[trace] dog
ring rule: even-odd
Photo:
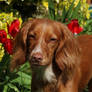
[[[86,86],[88,83],[89,91],[90,92],[92,92],[92,46],[92,35],[83,35],[76,37],[74,37],[74,36],[67,27],[66,25],[62,24],[62,23],[47,19],[33,19],[24,23],[20,31],[16,37],[14,41],[14,44],[13,57],[10,64],[10,70],[12,71],[16,68],[23,64],[28,60],[30,64],[32,72],[32,79],[31,88],[31,92],[83,92],[83,90]]]

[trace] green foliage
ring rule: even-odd
[[[91,18],[87,19],[89,18],[85,16],[86,14],[86,12],[84,12],[85,8],[84,10],[79,10],[85,6],[81,3],[84,2],[79,0],[79,2],[75,5],[76,0],[71,0],[71,2],[70,4],[68,0],[67,3],[69,3],[69,6],[66,6],[66,5],[62,7],[63,6],[59,6],[63,4],[62,3],[62,2],[66,1],[64,0],[61,2],[61,4],[57,3],[58,4],[54,3],[54,0],[48,0],[49,5],[48,3],[49,7],[48,5],[49,13],[49,18],[53,20],[59,21],[63,23],[67,24],[73,19],[78,19],[79,23],[83,28],[85,30],[80,34],[86,34],[84,33],[88,34],[92,34],[92,19]],[[88,17],[89,16],[91,16],[88,14],[91,14],[87,12]],[[88,12],[88,5],[86,8]],[[59,7],[56,7],[57,6]],[[63,8],[60,8],[61,7]]]
[[[28,63],[28,62],[21,67],[18,72],[14,71],[16,72],[10,72],[9,69],[9,65],[11,57],[9,54],[5,54],[1,62],[0,63],[0,91],[3,92],[13,92],[11,91],[16,92],[30,92],[30,86],[31,80],[31,76],[30,75],[32,74],[28,71],[29,72],[24,72],[28,69],[29,71],[29,67],[30,67]]]
[[[5,13],[13,12],[16,16],[16,11],[17,13],[18,11],[21,16],[23,20],[25,20],[29,17],[32,17],[34,13],[35,14],[37,10],[37,7],[38,1],[42,1],[40,0],[3,0],[1,1],[0,2],[0,12],[7,12]],[[25,7],[26,7],[26,8],[25,9]],[[29,11],[30,11],[30,12],[29,13]]]
[[[22,21],[22,20],[18,12],[16,12],[15,16],[13,12],[8,13],[4,12],[1,13],[0,14],[0,29],[3,29],[7,31],[7,23],[10,24],[11,24],[11,22],[15,19],[19,19],[21,25]]]
[[[55,13],[54,2],[52,0],[48,0],[49,6],[48,4],[49,12],[49,19],[55,20]]]
[[[88,35],[92,34],[92,19],[88,19],[90,20],[87,20],[85,26],[84,24],[84,29],[82,33],[80,33],[80,35],[83,34],[90,34]]]
[[[66,9],[66,6],[63,7],[62,9],[59,9],[60,6],[59,7],[57,7],[57,9],[58,11],[55,10],[55,5],[54,3],[53,0],[48,0],[49,3],[49,10],[50,12],[49,12],[49,15],[50,17],[49,17],[50,19],[54,19],[54,20],[60,21],[64,23],[66,22],[66,19],[68,19],[68,20],[72,20],[72,19],[79,19],[80,20],[79,18],[82,18],[82,15],[79,14],[79,10],[81,6],[80,1],[79,1],[79,3],[76,5],[76,7],[74,6],[75,5],[74,3],[75,3],[75,0],[73,0],[73,1],[68,9]],[[53,16],[55,16],[53,17]],[[60,13],[59,13],[60,12]],[[82,20],[82,19],[81,20]]]
[[[29,71],[29,67],[30,67],[28,63],[24,64],[19,70],[17,73],[17,71],[11,72],[10,71],[9,67],[11,59],[12,56],[5,52],[3,45],[0,43],[0,92],[30,92],[31,75],[30,71],[26,72],[24,72],[28,69]],[[8,34],[7,25],[8,22],[9,26],[13,20],[18,19],[19,19],[21,25],[22,21],[21,17],[17,15],[18,16],[14,16],[13,12],[9,13],[3,13],[5,12],[1,13],[0,14],[0,30],[4,29],[7,33]],[[9,38],[10,38],[12,37],[8,35],[8,37]]]

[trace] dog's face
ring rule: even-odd
[[[28,60],[30,61],[31,65],[39,65],[37,66],[42,65],[47,65],[51,63],[54,56],[54,54],[58,46],[60,39],[61,34],[59,29],[57,29],[59,28],[54,25],[56,24],[47,23],[49,24],[45,23],[41,22],[43,23],[32,24],[35,26],[29,28],[29,31],[27,37],[27,44],[28,50],[27,48],[28,53],[27,51],[28,55]]]
[[[24,24],[20,31],[15,39],[14,44],[14,55],[11,62],[11,70],[12,70],[19,66],[23,64],[28,60],[31,64],[31,66],[46,66],[51,64],[53,60],[54,58],[54,60],[58,66],[61,70],[64,70],[66,67],[70,69],[74,67],[75,63],[75,61],[78,59],[75,57],[79,56],[79,51],[77,43],[73,36],[73,34],[68,30],[67,26],[59,22],[54,21],[46,19],[32,19],[34,20],[30,20],[25,23]]]

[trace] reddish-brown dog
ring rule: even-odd
[[[73,35],[64,24],[46,19],[32,19],[34,20],[27,21],[23,26],[16,38],[15,41],[14,50],[14,54],[13,58],[11,62],[11,71],[22,64],[25,63],[26,60],[29,60],[31,67],[32,73],[32,77],[31,92],[82,92],[83,90],[89,82],[89,92],[92,92],[92,81],[91,83],[92,75],[92,37],[91,35],[87,35],[76,37],[73,36]]]

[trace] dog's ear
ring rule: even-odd
[[[70,73],[72,73],[70,72],[74,70],[74,69],[78,64],[79,60],[80,50],[77,42],[76,39],[67,27],[67,26],[61,23],[57,23],[57,24],[59,28],[61,33],[61,37],[60,42],[56,51],[56,55],[55,56],[57,65],[59,66],[60,70],[65,71],[65,70]]]
[[[10,71],[14,71],[13,70],[26,62],[26,43],[27,35],[28,31],[31,26],[33,22],[33,20],[30,20],[26,22],[22,25],[22,27],[14,40],[13,53],[12,59],[10,63]]]

